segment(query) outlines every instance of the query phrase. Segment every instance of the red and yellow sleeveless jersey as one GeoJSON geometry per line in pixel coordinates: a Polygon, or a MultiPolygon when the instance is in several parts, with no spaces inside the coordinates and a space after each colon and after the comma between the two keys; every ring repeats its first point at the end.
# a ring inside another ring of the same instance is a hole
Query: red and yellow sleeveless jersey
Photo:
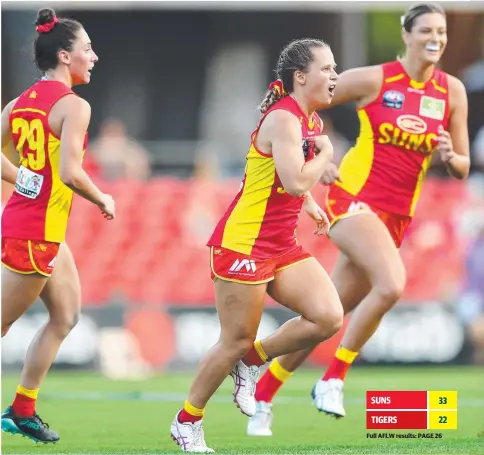
{"type": "MultiPolygon", "coordinates": [[[[60,180],[60,140],[51,129],[48,121],[49,113],[56,102],[64,96],[75,93],[61,81],[41,80],[33,85],[19,97],[12,110],[10,117],[10,123],[14,146],[19,154],[20,166],[14,192],[7,202],[2,215],[2,237],[63,243],[65,239],[67,225],[74,193],[60,180]]],[[[86,135],[83,150],[87,147],[87,133],[86,135]]]]}
{"type": "Polygon", "coordinates": [[[296,116],[300,121],[303,140],[300,153],[304,155],[306,162],[314,158],[313,148],[308,145],[306,138],[321,134],[322,124],[320,119],[315,112],[310,121],[292,97],[286,96],[276,103],[263,115],[251,137],[251,144],[246,159],[245,175],[238,193],[226,212],[216,227],[209,241],[207,246],[217,246],[241,253],[260,259],[267,259],[278,255],[297,245],[297,241],[295,232],[300,211],[305,197],[295,197],[290,195],[285,191],[277,173],[273,156],[262,153],[255,145],[256,137],[262,123],[267,115],[274,110],[286,110],[296,116]]]}
{"type": "Polygon", "coordinates": [[[390,213],[407,216],[413,216],[423,181],[437,145],[435,139],[438,135],[438,128],[441,124],[447,131],[449,120],[449,102],[447,76],[444,72],[435,70],[428,83],[419,83],[410,79],[399,61],[382,64],[383,74],[383,84],[377,99],[358,111],[360,123],[360,133],[355,146],[346,154],[340,166],[341,181],[335,184],[363,202],[390,213]]]}

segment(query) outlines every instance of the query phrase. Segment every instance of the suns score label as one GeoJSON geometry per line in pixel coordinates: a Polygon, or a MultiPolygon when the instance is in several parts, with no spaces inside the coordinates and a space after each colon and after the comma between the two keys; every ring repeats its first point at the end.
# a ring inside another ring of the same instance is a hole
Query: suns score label
{"type": "Polygon", "coordinates": [[[376,410],[385,409],[389,410],[404,409],[421,409],[425,410],[427,407],[427,391],[368,391],[366,395],[366,406],[367,410],[376,410]]]}

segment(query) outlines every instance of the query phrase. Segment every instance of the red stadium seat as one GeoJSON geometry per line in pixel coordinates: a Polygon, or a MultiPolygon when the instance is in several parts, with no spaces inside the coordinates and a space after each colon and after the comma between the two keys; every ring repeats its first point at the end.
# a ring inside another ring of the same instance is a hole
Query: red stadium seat
{"type": "MultiPolygon", "coordinates": [[[[134,303],[213,304],[214,296],[210,274],[208,250],[205,245],[211,231],[238,191],[241,180],[235,179],[219,183],[197,179],[185,180],[163,177],[146,182],[130,181],[98,182],[102,190],[112,194],[116,201],[117,217],[113,222],[105,221],[97,207],[81,198],[75,198],[68,230],[67,241],[73,251],[81,278],[84,303],[101,304],[111,298],[124,298],[134,303]]],[[[407,270],[408,282],[404,298],[415,300],[437,298],[450,287],[457,286],[462,279],[465,239],[456,238],[455,226],[468,200],[466,185],[461,181],[428,179],[425,183],[415,217],[401,251],[407,270]]],[[[328,238],[313,236],[315,224],[305,213],[301,213],[297,235],[299,243],[316,257],[330,274],[339,252],[328,238]]],[[[326,187],[320,186],[311,192],[318,203],[324,207],[326,187]]]]}

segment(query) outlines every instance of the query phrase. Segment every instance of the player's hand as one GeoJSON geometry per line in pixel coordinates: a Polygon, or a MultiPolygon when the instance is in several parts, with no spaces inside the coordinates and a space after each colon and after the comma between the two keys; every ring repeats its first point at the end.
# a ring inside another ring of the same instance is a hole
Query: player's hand
{"type": "Polygon", "coordinates": [[[329,220],[327,216],[323,210],[314,200],[310,199],[306,199],[304,202],[303,207],[305,211],[316,223],[317,227],[313,234],[318,236],[325,235],[329,232],[330,224],[329,220]]]}
{"type": "Polygon", "coordinates": [[[111,195],[107,194],[103,194],[100,205],[99,206],[105,218],[109,220],[113,220],[115,217],[115,204],[114,200],[111,195]]]}
{"type": "Polygon", "coordinates": [[[337,166],[333,163],[329,163],[320,180],[322,184],[328,185],[333,184],[336,180],[340,182],[342,181],[340,177],[340,174],[337,166]]]}
{"type": "Polygon", "coordinates": [[[315,137],[309,138],[308,137],[308,141],[314,144],[315,148],[315,155],[322,154],[328,155],[332,158],[334,154],[333,146],[328,136],[323,134],[315,137]]]}
{"type": "Polygon", "coordinates": [[[453,149],[453,145],[451,137],[449,132],[447,131],[440,125],[438,129],[438,137],[434,140],[438,143],[437,150],[440,155],[442,161],[445,165],[449,164],[452,159],[457,155],[453,149]]]}

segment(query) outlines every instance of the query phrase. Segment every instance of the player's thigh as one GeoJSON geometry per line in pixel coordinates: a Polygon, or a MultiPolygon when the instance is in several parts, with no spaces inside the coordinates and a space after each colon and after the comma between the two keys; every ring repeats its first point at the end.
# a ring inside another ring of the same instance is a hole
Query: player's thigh
{"type": "Polygon", "coordinates": [[[81,307],[81,290],[80,281],[77,268],[72,253],[66,244],[62,244],[59,250],[54,270],[50,279],[41,293],[41,297],[50,314],[51,318],[70,319],[74,318],[79,314],[81,307]]]}
{"type": "Polygon", "coordinates": [[[361,213],[356,215],[339,220],[330,230],[330,237],[333,242],[348,259],[357,267],[364,272],[372,286],[379,286],[394,289],[403,289],[405,282],[405,269],[398,250],[385,224],[374,213],[361,213]]]}
{"type": "Polygon", "coordinates": [[[3,266],[1,267],[1,289],[2,293],[1,300],[2,312],[1,310],[2,323],[2,327],[7,327],[14,323],[35,301],[48,281],[48,277],[36,273],[30,274],[23,274],[12,271],[3,266]]]}
{"type": "Polygon", "coordinates": [[[2,270],[2,324],[5,329],[21,316],[36,299],[45,285],[52,270],[51,263],[55,258],[58,251],[58,244],[46,242],[38,242],[22,239],[15,239],[2,237],[1,242],[2,270]]]}
{"type": "Polygon", "coordinates": [[[268,286],[268,292],[271,297],[279,303],[313,322],[319,321],[326,316],[337,317],[342,313],[341,303],[337,292],[333,284],[326,271],[317,260],[312,257],[307,260],[296,264],[279,271],[275,273],[275,279],[268,286]]]}
{"type": "Polygon", "coordinates": [[[216,278],[214,283],[215,287],[216,305],[221,327],[221,340],[251,340],[255,339],[262,314],[267,287],[267,283],[255,284],[247,284],[229,281],[218,278],[216,278]]]}
{"type": "Polygon", "coordinates": [[[350,260],[344,253],[339,253],[336,263],[331,274],[331,279],[336,289],[342,304],[345,314],[353,310],[369,292],[371,289],[371,285],[364,271],[350,260]]]}

